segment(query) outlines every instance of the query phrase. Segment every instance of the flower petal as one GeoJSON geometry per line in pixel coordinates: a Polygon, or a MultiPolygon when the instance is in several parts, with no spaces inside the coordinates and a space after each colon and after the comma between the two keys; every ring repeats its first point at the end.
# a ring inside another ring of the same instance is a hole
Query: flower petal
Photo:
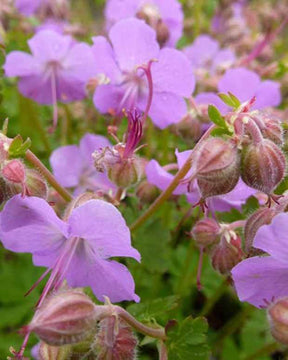
{"type": "Polygon", "coordinates": [[[71,235],[80,237],[86,240],[93,249],[98,256],[105,259],[110,257],[119,256],[131,257],[140,262],[140,254],[136,249],[131,246],[130,232],[123,217],[116,207],[111,204],[101,200],[91,200],[74,209],[68,221],[70,225],[71,235]]]}
{"type": "Polygon", "coordinates": [[[198,94],[197,94],[194,99],[197,105],[198,104],[212,105],[216,106],[219,111],[223,114],[224,114],[228,111],[228,107],[227,106],[215,93],[211,92],[203,92],[198,94]]]}
{"type": "Polygon", "coordinates": [[[118,113],[123,109],[119,109],[119,104],[120,104],[124,94],[124,91],[122,87],[108,84],[109,85],[103,85],[97,86],[93,97],[93,101],[96,108],[102,113],[109,113],[114,112],[118,113]]]}
{"type": "Polygon", "coordinates": [[[253,246],[262,250],[270,254],[274,258],[279,261],[286,263],[288,268],[288,246],[287,248],[288,240],[288,233],[287,229],[288,219],[288,213],[282,213],[275,216],[272,221],[269,225],[264,225],[260,227],[255,236],[253,246]]]}
{"type": "Polygon", "coordinates": [[[86,133],[82,138],[79,145],[82,158],[82,162],[83,160],[85,161],[87,165],[89,165],[93,167],[93,162],[92,153],[96,150],[100,150],[111,146],[111,144],[107,138],[103,136],[99,135],[97,135],[86,133]]]}
{"type": "Polygon", "coordinates": [[[187,112],[187,108],[185,100],[181,97],[171,93],[167,93],[163,92],[159,93],[155,92],[153,98],[152,104],[149,113],[149,115],[153,121],[154,124],[161,129],[165,128],[172,124],[179,123],[187,112]]]}
{"type": "Polygon", "coordinates": [[[111,261],[103,260],[97,257],[91,258],[87,262],[87,259],[83,254],[78,252],[74,257],[69,267],[66,277],[68,284],[73,287],[81,287],[90,286],[98,300],[105,301],[104,296],[108,296],[112,303],[127,300],[133,300],[137,302],[139,301],[139,297],[135,293],[135,284],[132,276],[125,266],[115,261],[111,261]]]}
{"type": "Polygon", "coordinates": [[[78,185],[81,174],[84,167],[83,160],[79,148],[75,145],[67,145],[69,146],[64,146],[57,149],[52,152],[50,159],[50,163],[54,174],[57,180],[62,186],[67,187],[73,187],[78,185]]]}
{"type": "Polygon", "coordinates": [[[287,264],[278,261],[269,256],[267,257],[253,257],[242,261],[231,270],[232,274],[238,296],[241,301],[246,301],[257,307],[267,307],[267,301],[270,302],[279,297],[287,295],[288,275],[288,271],[287,264]]]}
{"type": "Polygon", "coordinates": [[[280,85],[278,82],[270,80],[266,80],[262,82],[261,83],[256,92],[255,97],[256,95],[256,100],[254,105],[253,108],[258,109],[262,109],[266,107],[272,107],[280,105],[282,98],[280,89],[280,85]]]}
{"type": "Polygon", "coordinates": [[[6,56],[6,61],[3,67],[5,71],[5,75],[9,77],[16,76],[26,76],[38,74],[41,72],[41,68],[38,62],[34,59],[32,55],[19,51],[14,51],[10,53],[6,56]]]}
{"type": "Polygon", "coordinates": [[[42,62],[46,63],[50,61],[61,61],[67,54],[72,44],[72,39],[70,36],[62,35],[58,33],[51,30],[44,30],[38,32],[35,36],[28,41],[29,46],[33,55],[42,62]]]}
{"type": "Polygon", "coordinates": [[[28,197],[22,198],[21,195],[16,195],[5,204],[0,216],[0,224],[1,240],[5,248],[17,252],[28,252],[35,253],[45,251],[51,251],[58,248],[60,244],[64,241],[67,236],[67,224],[58,218],[54,211],[45,200],[35,197],[28,197]]]}
{"type": "Polygon", "coordinates": [[[42,74],[37,75],[25,76],[19,79],[18,86],[20,93],[26,97],[30,98],[37,102],[41,104],[50,105],[53,103],[52,98],[52,90],[51,77],[46,77],[42,74]]]}
{"type": "Polygon", "coordinates": [[[141,65],[145,64],[150,60],[157,58],[159,54],[159,46],[156,40],[156,35],[155,31],[141,20],[131,18],[127,19],[121,20],[114,25],[109,32],[109,36],[111,40],[118,64],[122,71],[130,71],[141,65]]]}
{"type": "Polygon", "coordinates": [[[112,48],[107,39],[102,36],[92,37],[93,43],[92,49],[95,56],[95,74],[104,74],[108,77],[111,82],[117,82],[120,77],[121,77],[121,73],[115,60],[115,56],[112,48]]]}
{"type": "Polygon", "coordinates": [[[218,88],[220,92],[226,93],[229,91],[237,97],[242,102],[249,100],[255,95],[261,81],[259,76],[254,72],[241,67],[228,70],[220,80],[218,84],[218,88]]]}
{"type": "Polygon", "coordinates": [[[161,50],[159,55],[158,62],[152,64],[151,70],[154,88],[155,92],[168,92],[185,97],[189,97],[194,90],[195,86],[195,80],[191,66],[186,56],[181,52],[175,49],[166,48],[161,50]]]}

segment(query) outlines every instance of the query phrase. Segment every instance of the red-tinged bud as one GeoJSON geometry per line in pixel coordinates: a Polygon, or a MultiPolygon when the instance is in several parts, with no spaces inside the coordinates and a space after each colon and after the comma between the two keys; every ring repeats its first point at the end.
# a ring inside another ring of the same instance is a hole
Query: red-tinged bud
{"type": "Polygon", "coordinates": [[[41,342],[39,347],[37,360],[70,360],[71,358],[71,347],[68,345],[60,347],[55,347],[47,344],[43,342],[41,342]]]}
{"type": "Polygon", "coordinates": [[[94,342],[93,348],[97,354],[97,360],[104,360],[108,359],[115,360],[136,360],[136,350],[138,342],[136,337],[133,332],[132,328],[123,320],[116,316],[110,316],[100,321],[99,325],[99,329],[94,342]]]}
{"type": "Polygon", "coordinates": [[[275,209],[266,207],[262,209],[259,209],[255,212],[247,219],[244,230],[245,247],[245,251],[248,255],[253,256],[262,252],[258,249],[253,248],[253,242],[256,234],[259,228],[264,225],[269,224],[270,224],[272,220],[275,215],[276,214],[275,209]]]}
{"type": "Polygon", "coordinates": [[[55,0],[51,1],[46,1],[41,4],[37,12],[40,18],[44,20],[45,19],[50,18],[63,19],[67,19],[67,18],[69,14],[69,2],[66,0],[55,0]]]}
{"type": "Polygon", "coordinates": [[[95,329],[97,317],[99,315],[92,300],[82,292],[77,290],[67,290],[47,298],[43,304],[36,312],[32,321],[27,327],[27,331],[34,332],[41,340],[50,345],[55,346],[59,346],[81,342],[87,338],[95,329]]]}
{"type": "Polygon", "coordinates": [[[281,124],[281,120],[276,116],[267,112],[256,110],[251,113],[252,118],[259,127],[264,137],[272,141],[277,145],[281,146],[283,143],[283,130],[281,124]]]}
{"type": "Polygon", "coordinates": [[[37,170],[31,169],[26,169],[26,179],[25,183],[27,192],[27,195],[32,196],[40,197],[44,199],[48,199],[48,188],[47,184],[45,180],[37,170]]]}
{"type": "Polygon", "coordinates": [[[256,144],[252,143],[243,149],[242,156],[241,176],[244,182],[249,186],[265,193],[269,195],[281,181],[284,178],[286,166],[286,162],[284,154],[278,146],[270,140],[266,139],[262,139],[264,140],[256,144]]]}
{"type": "Polygon", "coordinates": [[[159,195],[159,191],[157,187],[145,180],[138,185],[136,192],[137,197],[140,199],[141,203],[146,204],[152,203],[157,197],[159,195]]]}
{"type": "Polygon", "coordinates": [[[210,138],[204,142],[198,153],[196,168],[197,174],[197,181],[202,195],[204,199],[208,197],[228,193],[235,187],[239,179],[240,173],[240,158],[237,147],[232,143],[221,138],[215,138],[210,138]]]}
{"type": "Polygon", "coordinates": [[[270,325],[271,332],[274,338],[279,342],[284,344],[288,344],[288,298],[286,297],[277,300],[268,307],[267,314],[270,325]]]}
{"type": "Polygon", "coordinates": [[[206,219],[199,220],[194,226],[191,232],[191,234],[195,241],[198,246],[206,248],[208,246],[217,244],[219,242],[220,238],[221,227],[219,225],[214,219],[210,218],[204,218],[206,219]]]}
{"type": "Polygon", "coordinates": [[[170,34],[169,29],[165,23],[161,20],[160,19],[157,23],[155,30],[157,35],[157,40],[158,42],[161,47],[169,40],[170,34]]]}
{"type": "Polygon", "coordinates": [[[18,159],[12,159],[14,160],[6,161],[4,164],[1,171],[1,174],[4,179],[12,183],[19,184],[23,184],[25,183],[26,173],[24,164],[18,159]]]}
{"type": "Polygon", "coordinates": [[[232,268],[236,265],[241,261],[243,257],[243,253],[241,247],[241,238],[232,231],[223,235],[219,244],[215,247],[213,249],[211,253],[211,257],[212,265],[214,269],[222,274],[226,274],[230,272],[232,268]]]}

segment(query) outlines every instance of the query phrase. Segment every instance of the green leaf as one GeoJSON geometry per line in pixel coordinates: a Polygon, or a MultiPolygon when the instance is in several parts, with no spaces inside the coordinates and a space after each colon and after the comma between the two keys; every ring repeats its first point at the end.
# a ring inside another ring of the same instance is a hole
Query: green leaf
{"type": "Polygon", "coordinates": [[[30,138],[27,138],[24,143],[23,140],[21,136],[19,135],[17,135],[13,140],[9,148],[9,156],[10,158],[21,157],[25,155],[26,151],[30,148],[31,144],[31,142],[30,138]]]}
{"type": "Polygon", "coordinates": [[[241,104],[241,103],[237,97],[230,92],[228,92],[228,95],[223,93],[219,93],[218,95],[225,104],[233,108],[233,109],[237,109],[241,104]]]}
{"type": "Polygon", "coordinates": [[[162,315],[166,315],[170,311],[178,307],[180,298],[177,296],[169,296],[167,297],[159,298],[151,301],[143,302],[139,304],[133,304],[128,307],[127,310],[132,315],[140,321],[150,321],[155,318],[157,318],[162,315]]]}
{"type": "Polygon", "coordinates": [[[167,340],[169,360],[189,360],[193,359],[202,360],[209,360],[210,353],[206,338],[206,333],[208,329],[208,325],[205,318],[196,318],[188,317],[181,323],[171,329],[168,333],[168,340],[167,340]]]}
{"type": "Polygon", "coordinates": [[[170,261],[170,252],[169,243],[171,239],[170,233],[166,226],[163,225],[159,219],[157,219],[147,223],[146,226],[141,227],[135,234],[134,242],[133,243],[134,245],[140,253],[142,258],[141,261],[141,266],[143,266],[151,273],[163,273],[168,270],[170,261]]]}
{"type": "Polygon", "coordinates": [[[208,108],[208,114],[211,121],[215,124],[221,128],[227,129],[227,126],[225,120],[221,115],[218,109],[213,105],[209,105],[208,108]]]}
{"type": "Polygon", "coordinates": [[[211,132],[211,136],[218,137],[222,137],[224,135],[231,135],[231,133],[228,128],[224,128],[220,127],[219,129],[219,127],[214,129],[211,132]]]}

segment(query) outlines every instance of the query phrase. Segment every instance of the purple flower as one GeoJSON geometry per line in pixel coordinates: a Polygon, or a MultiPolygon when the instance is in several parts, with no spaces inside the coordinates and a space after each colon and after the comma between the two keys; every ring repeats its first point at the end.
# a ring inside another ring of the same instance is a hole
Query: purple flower
{"type": "Polygon", "coordinates": [[[81,140],[79,146],[73,145],[64,146],[54,150],[50,158],[50,163],[54,174],[58,182],[63,186],[67,188],[75,188],[75,194],[79,194],[88,190],[94,192],[98,190],[106,192],[115,190],[115,185],[110,182],[106,174],[97,172],[93,163],[92,153],[96,150],[100,150],[105,148],[111,146],[110,142],[103,136],[90,134],[86,134],[81,140]]]}
{"type": "Polygon", "coordinates": [[[232,275],[238,296],[241,301],[246,301],[257,307],[267,307],[268,303],[280,297],[287,295],[288,277],[288,230],[287,226],[288,222],[288,213],[281,213],[274,217],[271,224],[262,226],[258,230],[254,239],[253,246],[268,253],[271,256],[257,256],[246,259],[233,268],[232,275]]]}
{"type": "MultiPolygon", "coordinates": [[[[207,198],[206,201],[209,211],[215,212],[216,211],[229,211],[233,208],[240,210],[242,205],[245,204],[246,200],[256,192],[255,190],[249,187],[240,179],[235,188],[230,192],[226,194],[207,198]]],[[[161,167],[156,160],[151,160],[146,166],[146,174],[148,182],[156,186],[163,191],[167,188],[175,176],[168,172],[169,168],[177,169],[182,167],[191,153],[191,150],[180,152],[176,149],[177,167],[173,166],[161,167]]],[[[176,195],[186,194],[188,202],[195,204],[199,202],[201,195],[196,180],[191,184],[189,186],[189,192],[187,183],[181,182],[172,194],[176,195]]],[[[193,173],[193,167],[186,176],[187,180],[193,173]]]]}
{"type": "Polygon", "coordinates": [[[32,253],[34,265],[47,267],[46,275],[50,270],[52,272],[41,296],[42,300],[50,290],[57,290],[65,278],[70,287],[83,287],[90,286],[96,296],[100,301],[104,301],[104,296],[108,296],[112,302],[127,300],[139,301],[139,297],[134,292],[134,281],[127,268],[123,265],[108,258],[115,257],[131,257],[140,262],[140,254],[131,245],[130,232],[120,212],[112,204],[99,200],[91,200],[78,207],[73,209],[66,223],[59,219],[52,208],[42,199],[34,197],[23,198],[17,195],[7,202],[0,216],[0,222],[1,240],[5,248],[15,252],[25,252],[32,253]]]}
{"type": "Polygon", "coordinates": [[[190,61],[195,72],[204,70],[210,74],[214,73],[217,68],[224,69],[230,67],[234,63],[236,59],[235,55],[233,51],[229,49],[220,49],[218,42],[208,35],[199,35],[195,40],[192,45],[188,46],[183,49],[184,52],[187,56],[190,61]]]}
{"type": "Polygon", "coordinates": [[[65,36],[50,30],[39,31],[32,39],[31,38],[28,42],[32,55],[19,51],[14,51],[8,54],[4,67],[6,76],[11,77],[17,76],[20,78],[19,83],[19,90],[23,95],[36,101],[41,104],[53,105],[56,101],[67,102],[83,99],[86,95],[85,86],[89,78],[93,76],[94,57],[90,48],[87,44],[81,43],[77,43],[69,36],[65,36]]]}
{"type": "Polygon", "coordinates": [[[33,15],[42,4],[47,2],[47,0],[16,0],[15,2],[15,6],[18,11],[22,14],[26,16],[28,16],[33,15]]]}
{"type": "Polygon", "coordinates": [[[281,98],[280,85],[277,81],[267,80],[262,81],[258,74],[252,71],[242,67],[238,67],[240,68],[229,69],[220,80],[218,84],[218,88],[219,92],[227,93],[229,91],[233,93],[242,102],[248,101],[255,96],[256,97],[256,101],[252,107],[252,109],[262,109],[267,107],[271,107],[278,106],[281,102],[281,98]]]}
{"type": "Polygon", "coordinates": [[[108,84],[98,85],[94,95],[94,104],[101,113],[113,113],[121,115],[123,108],[130,110],[137,108],[140,112],[145,110],[149,93],[149,89],[144,71],[139,68],[153,60],[158,60],[152,63],[151,69],[153,84],[153,99],[149,114],[154,123],[162,129],[181,120],[186,112],[186,104],[183,98],[190,96],[194,89],[195,82],[189,62],[183,53],[174,49],[167,48],[160,50],[154,30],[147,26],[142,20],[132,19],[122,20],[111,28],[109,35],[112,45],[102,36],[93,38],[94,43],[93,48],[95,55],[95,69],[98,75],[102,74],[106,76],[108,84]]]}
{"type": "Polygon", "coordinates": [[[148,18],[149,23],[155,28],[160,20],[169,29],[169,36],[165,45],[168,46],[174,47],[179,39],[182,35],[183,27],[183,12],[180,3],[176,0],[108,0],[105,9],[105,13],[107,24],[107,29],[110,29],[110,27],[120,20],[132,17],[141,16],[142,13],[145,18],[148,18]]]}

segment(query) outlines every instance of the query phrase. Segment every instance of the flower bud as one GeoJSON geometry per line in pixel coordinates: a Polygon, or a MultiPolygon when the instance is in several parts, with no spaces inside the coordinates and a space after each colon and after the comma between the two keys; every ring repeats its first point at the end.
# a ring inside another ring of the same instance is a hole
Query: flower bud
{"type": "Polygon", "coordinates": [[[219,225],[214,219],[210,218],[204,218],[206,219],[199,220],[194,226],[191,232],[191,234],[193,237],[196,243],[199,247],[206,247],[217,243],[220,239],[220,231],[221,229],[219,225]]]}
{"type": "Polygon", "coordinates": [[[268,139],[275,143],[276,145],[281,146],[283,143],[283,130],[281,124],[281,120],[276,116],[267,112],[257,110],[252,112],[252,117],[257,124],[259,124],[259,128],[260,128],[263,136],[268,139]]]}
{"type": "Polygon", "coordinates": [[[269,224],[272,220],[275,214],[275,210],[271,208],[266,208],[266,207],[262,209],[259,209],[255,212],[247,219],[244,230],[245,248],[245,252],[250,255],[253,256],[259,253],[260,250],[257,249],[257,250],[253,248],[253,242],[256,234],[259,228],[264,225],[269,224]]]}
{"type": "Polygon", "coordinates": [[[71,347],[68,345],[60,347],[55,347],[47,344],[43,342],[41,342],[39,347],[37,360],[70,360],[71,352],[71,347]]]}
{"type": "Polygon", "coordinates": [[[204,142],[199,151],[196,167],[197,175],[197,181],[202,195],[204,199],[208,197],[228,193],[235,187],[239,179],[240,171],[240,157],[236,146],[232,143],[224,140],[225,139],[214,137],[216,138],[210,138],[204,142]]]}
{"type": "Polygon", "coordinates": [[[197,114],[195,112],[195,116],[194,114],[188,113],[183,117],[181,121],[173,126],[175,130],[176,134],[180,135],[184,140],[191,142],[191,140],[194,142],[198,141],[198,140],[201,136],[203,123],[197,118],[197,114]]]}
{"type": "Polygon", "coordinates": [[[115,316],[110,316],[100,321],[98,334],[97,333],[93,347],[97,354],[97,360],[115,359],[120,360],[136,360],[136,349],[138,342],[136,337],[133,332],[132,328],[123,320],[115,316]]]}
{"type": "Polygon", "coordinates": [[[277,300],[268,307],[267,314],[270,325],[271,332],[274,338],[279,342],[284,344],[288,344],[288,298],[284,297],[277,300]]]}
{"type": "Polygon", "coordinates": [[[40,198],[47,199],[48,197],[48,187],[46,182],[39,172],[37,170],[31,169],[27,168],[29,169],[26,169],[26,181],[25,183],[27,190],[28,195],[31,196],[42,197],[40,198]]]}
{"type": "Polygon", "coordinates": [[[242,260],[243,254],[241,247],[241,239],[237,234],[233,239],[233,237],[229,240],[223,235],[220,242],[216,247],[214,247],[212,251],[211,256],[212,265],[214,269],[222,274],[226,274],[230,272],[232,268],[236,265],[242,260]]]}
{"type": "Polygon", "coordinates": [[[249,186],[265,193],[269,195],[281,181],[285,174],[286,163],[284,154],[278,146],[270,140],[264,138],[262,141],[256,144],[251,143],[243,149],[242,158],[241,175],[244,182],[249,186]]]}
{"type": "Polygon", "coordinates": [[[145,180],[139,184],[137,189],[136,192],[137,197],[140,199],[141,203],[146,204],[152,203],[155,200],[159,193],[159,191],[157,187],[145,180]]]}
{"type": "Polygon", "coordinates": [[[160,19],[157,23],[155,29],[157,36],[157,40],[159,44],[161,47],[165,45],[165,43],[169,40],[170,34],[169,29],[165,23],[160,19]]]}
{"type": "Polygon", "coordinates": [[[12,159],[14,160],[6,161],[4,164],[1,171],[1,174],[4,179],[12,183],[19,184],[24,184],[26,175],[25,172],[25,167],[23,163],[18,159],[12,159]]]}
{"type": "Polygon", "coordinates": [[[32,331],[43,341],[49,345],[58,346],[77,343],[84,340],[95,328],[96,317],[98,316],[94,304],[89,297],[82,292],[77,290],[68,290],[59,293],[46,299],[42,306],[37,310],[32,321],[28,326],[27,330],[32,331]]]}

